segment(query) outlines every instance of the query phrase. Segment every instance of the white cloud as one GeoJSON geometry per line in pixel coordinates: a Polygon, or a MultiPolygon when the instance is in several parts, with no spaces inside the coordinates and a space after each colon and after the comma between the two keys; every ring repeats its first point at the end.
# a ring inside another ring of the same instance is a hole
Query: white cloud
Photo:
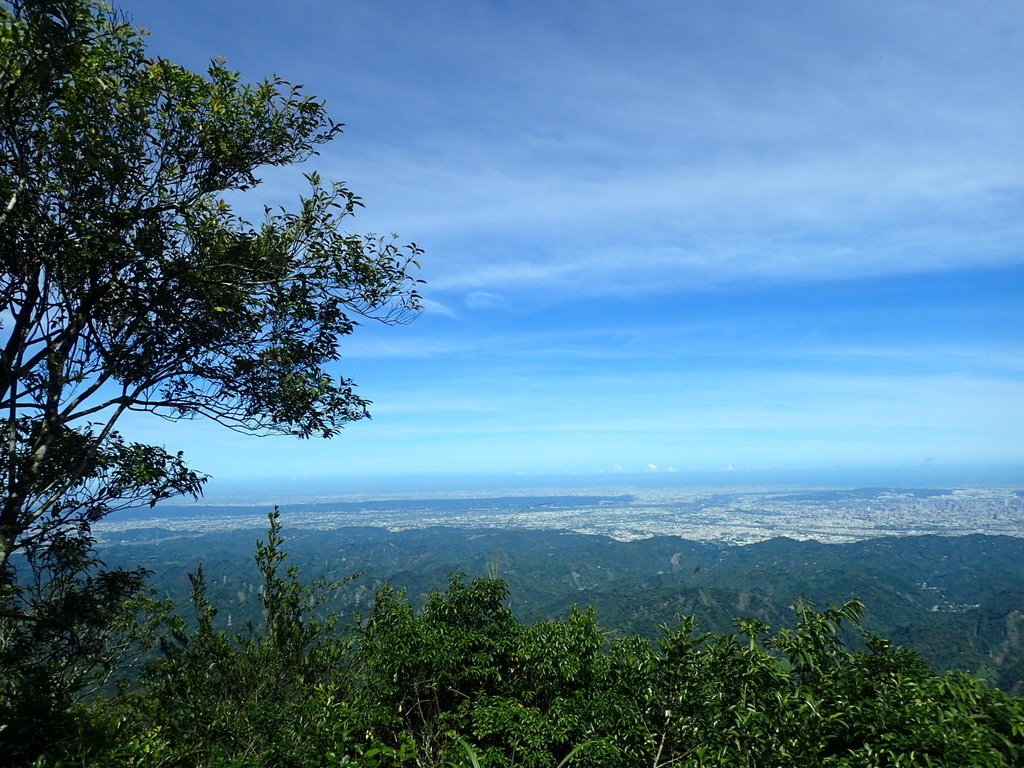
{"type": "MultiPolygon", "coordinates": [[[[895,147],[868,148],[783,162],[735,158],[713,164],[615,170],[595,181],[581,168],[518,168],[465,175],[459,166],[418,167],[415,206],[398,215],[403,231],[418,232],[444,250],[445,259],[425,262],[425,276],[433,291],[496,293],[527,290],[544,294],[570,292],[574,295],[661,292],[741,281],[791,281],[858,278],[1021,262],[1024,231],[1013,199],[1024,192],[1019,180],[1024,162],[1003,155],[970,162],[955,156],[928,157],[895,147]]],[[[407,157],[397,164],[406,170],[417,162],[407,157]]]]}
{"type": "Polygon", "coordinates": [[[457,313],[447,305],[437,300],[422,297],[421,302],[424,313],[443,316],[453,318],[457,317],[457,313]]]}
{"type": "MultiPolygon", "coordinates": [[[[177,39],[179,45],[227,54],[232,63],[262,68],[287,63],[298,71],[285,73],[337,106],[349,129],[314,161],[325,178],[347,179],[368,204],[351,223],[356,230],[398,231],[426,246],[425,273],[433,290],[502,295],[512,303],[520,296],[654,294],[745,281],[848,279],[1020,262],[1024,114],[1015,98],[1024,65],[1006,34],[1020,23],[1012,7],[988,7],[982,18],[968,6],[904,3],[897,9],[865,2],[821,10],[757,3],[738,12],[713,4],[647,3],[636,9],[605,1],[561,8],[530,2],[504,7],[483,5],[454,14],[432,4],[349,8],[292,18],[283,30],[273,14],[245,14],[246,33],[228,42],[213,25],[190,25],[143,2],[137,16],[155,30],[154,40],[177,39]],[[376,56],[381,39],[395,55],[376,56]]],[[[257,198],[285,202],[305,186],[299,174],[269,169],[257,198]]]]}
{"type": "Polygon", "coordinates": [[[506,305],[505,299],[500,295],[484,291],[475,290],[468,293],[465,298],[465,305],[471,309],[483,309],[501,307],[506,305]]]}

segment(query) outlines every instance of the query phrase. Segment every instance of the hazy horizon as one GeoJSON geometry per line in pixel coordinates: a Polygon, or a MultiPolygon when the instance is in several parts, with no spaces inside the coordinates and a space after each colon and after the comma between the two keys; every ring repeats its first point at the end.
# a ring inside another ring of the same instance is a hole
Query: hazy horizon
{"type": "Polygon", "coordinates": [[[663,472],[649,471],[597,473],[445,474],[349,477],[331,476],[211,479],[202,497],[195,501],[177,496],[162,502],[160,506],[278,503],[324,499],[391,497],[404,495],[422,496],[434,493],[440,497],[478,493],[484,498],[508,493],[525,493],[533,491],[587,492],[622,490],[632,488],[741,488],[764,487],[825,488],[887,488],[1024,487],[1024,467],[1017,465],[977,467],[941,467],[924,465],[916,467],[874,467],[815,469],[742,469],[663,472]]]}

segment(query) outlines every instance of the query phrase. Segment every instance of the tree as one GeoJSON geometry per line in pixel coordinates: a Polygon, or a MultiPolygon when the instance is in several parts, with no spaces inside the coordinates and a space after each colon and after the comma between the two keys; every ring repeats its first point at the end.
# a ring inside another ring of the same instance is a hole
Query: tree
{"type": "Polygon", "coordinates": [[[11,584],[10,555],[42,546],[69,532],[87,537],[91,524],[116,509],[200,491],[205,477],[187,467],[180,454],[128,441],[117,432],[118,420],[129,411],[148,412],[170,420],[207,418],[244,433],[333,437],[346,422],[366,417],[368,402],[356,393],[350,380],[333,378],[325,368],[340,358],[339,338],[351,333],[362,318],[401,322],[417,309],[415,245],[400,246],[394,237],[348,235],[340,228],[362,202],[342,184],[323,184],[315,172],[307,175],[311,190],[294,211],[264,209],[264,219],[256,226],[235,214],[224,195],[244,193],[259,184],[258,168],[303,162],[341,131],[320,102],[278,77],[247,86],[220,61],[213,61],[205,76],[146,54],[143,33],[95,0],[4,0],[0,5],[0,259],[0,404],[4,426],[0,473],[5,493],[0,515],[0,582],[11,584]]]}
{"type": "MultiPolygon", "coordinates": [[[[171,621],[172,632],[161,641],[164,656],[149,667],[137,695],[122,701],[119,722],[130,721],[129,729],[135,728],[163,765],[273,765],[318,766],[336,763],[324,758],[330,750],[340,751],[354,742],[347,703],[351,639],[339,633],[335,615],[320,615],[319,608],[344,582],[330,583],[321,579],[307,585],[300,580],[297,566],[287,566],[278,509],[270,515],[267,540],[257,542],[255,557],[260,572],[263,621],[259,626],[248,623],[245,631],[233,636],[215,624],[217,609],[206,596],[206,579],[202,568],[190,576],[196,620],[192,628],[179,616],[171,621]]],[[[111,740],[115,754],[106,756],[105,764],[134,764],[132,738],[122,733],[111,740]]]]}
{"type": "Polygon", "coordinates": [[[267,541],[256,543],[264,618],[233,637],[219,624],[201,571],[191,576],[196,621],[171,618],[172,634],[163,640],[164,657],[151,665],[132,694],[78,706],[64,731],[22,730],[4,754],[12,764],[104,766],[384,766],[631,767],[774,766],[852,768],[856,766],[1020,766],[1024,757],[1024,702],[961,673],[936,675],[913,653],[861,629],[862,604],[857,600],[819,611],[806,601],[796,601],[796,625],[775,630],[761,620],[737,620],[735,634],[698,633],[694,616],[665,627],[657,645],[637,635],[606,642],[593,610],[572,609],[568,617],[525,626],[507,608],[508,585],[504,581],[450,576],[447,591],[432,591],[418,611],[405,594],[386,587],[379,592],[370,613],[349,635],[337,634],[336,618],[321,612],[336,584],[303,585],[296,568],[288,566],[277,511],[271,515],[267,541]],[[861,650],[848,650],[844,637],[861,650]]]}
{"type": "Polygon", "coordinates": [[[234,213],[229,203],[259,184],[258,169],[304,162],[341,131],[321,103],[279,77],[248,86],[219,60],[203,75],[147,55],[142,32],[96,0],[0,0],[0,377],[0,720],[0,739],[22,744],[57,733],[72,700],[88,682],[101,682],[137,632],[136,610],[145,593],[145,572],[106,569],[93,550],[92,524],[116,510],[201,491],[206,477],[187,466],[182,454],[128,440],[117,430],[120,418],[135,410],[172,420],[206,418],[245,433],[332,437],[347,422],[368,416],[368,402],[327,369],[340,358],[339,342],[365,318],[401,323],[417,310],[416,245],[401,246],[394,237],[348,235],[342,227],[362,202],[342,184],[324,184],[315,173],[307,174],[310,190],[293,211],[267,208],[255,226],[234,213]]]}

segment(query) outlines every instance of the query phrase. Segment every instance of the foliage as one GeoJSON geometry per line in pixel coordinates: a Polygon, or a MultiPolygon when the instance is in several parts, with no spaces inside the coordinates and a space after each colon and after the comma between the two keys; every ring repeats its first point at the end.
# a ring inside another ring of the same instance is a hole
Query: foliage
{"type": "Polygon", "coordinates": [[[1024,758],[1024,702],[960,673],[935,675],[914,653],[860,629],[863,606],[858,600],[820,610],[804,599],[795,603],[795,623],[777,630],[756,619],[737,620],[735,633],[701,633],[692,616],[664,626],[657,644],[633,635],[607,642],[593,610],[572,610],[565,619],[524,625],[507,609],[508,587],[504,581],[451,575],[446,591],[433,591],[418,610],[401,591],[382,589],[368,616],[344,634],[317,607],[336,584],[303,585],[294,566],[286,569],[279,517],[274,513],[266,541],[257,543],[256,560],[262,579],[263,621],[232,637],[218,623],[202,570],[192,576],[195,621],[191,628],[179,617],[164,644],[164,654],[134,692],[79,707],[62,743],[51,748],[38,765],[235,766],[609,766],[758,766],[1015,766],[1024,758]]]}
{"type": "Polygon", "coordinates": [[[0,4],[0,455],[0,649],[5,665],[0,685],[0,712],[26,714],[24,690],[38,690],[39,706],[55,716],[96,667],[109,666],[144,589],[140,571],[107,570],[92,552],[91,525],[112,512],[184,494],[199,495],[205,477],[186,466],[182,454],[128,440],[116,428],[126,412],[145,412],[171,420],[205,418],[246,433],[331,437],[348,421],[367,417],[368,401],[355,393],[352,382],[327,371],[340,357],[339,338],[351,333],[362,317],[397,323],[419,306],[412,271],[419,248],[397,245],[394,238],[345,234],[341,227],[362,203],[344,186],[307,173],[310,190],[294,211],[264,209],[264,220],[255,226],[234,213],[229,202],[259,184],[259,168],[302,163],[341,131],[320,102],[278,77],[249,86],[218,60],[203,75],[147,55],[142,32],[97,0],[3,0],[0,4]]]}
{"type": "MultiPolygon", "coordinates": [[[[307,586],[300,582],[295,567],[283,568],[285,559],[278,511],[271,513],[267,539],[256,543],[256,562],[262,577],[260,596],[264,611],[262,626],[248,625],[244,633],[232,635],[216,624],[217,608],[206,598],[207,580],[202,566],[191,576],[194,619],[192,625],[176,616],[162,642],[163,655],[145,675],[143,689],[108,704],[100,716],[108,731],[105,738],[92,737],[93,745],[69,744],[64,755],[66,761],[82,749],[100,764],[221,765],[332,765],[324,756],[350,744],[346,681],[350,678],[350,640],[337,633],[335,619],[315,614],[326,593],[343,586],[320,581],[307,586]],[[97,758],[97,741],[105,745],[97,758]]],[[[361,743],[352,749],[366,752],[361,743]]],[[[372,754],[364,764],[374,765],[372,754]]]]}
{"type": "MultiPolygon", "coordinates": [[[[680,615],[700,615],[702,629],[724,634],[733,630],[732,617],[745,616],[783,627],[793,618],[793,594],[803,594],[821,606],[858,595],[871,607],[863,618],[865,629],[917,650],[934,670],[966,670],[1015,695],[1024,693],[1024,639],[1021,608],[1024,600],[1024,571],[1017,567],[1024,555],[1024,540],[1005,537],[897,537],[837,545],[779,540],[729,548],[672,537],[627,541],[549,530],[480,530],[429,528],[390,532],[380,528],[363,527],[328,530],[297,529],[289,538],[291,558],[305,569],[335,578],[356,570],[365,575],[349,589],[334,594],[327,607],[346,618],[370,605],[377,590],[386,583],[406,589],[413,607],[423,605],[430,591],[456,569],[490,574],[496,548],[500,547],[501,572],[508,580],[511,595],[508,605],[519,620],[529,623],[563,617],[574,602],[596,606],[602,627],[612,636],[640,634],[656,643],[661,623],[680,615]]],[[[108,562],[130,567],[141,563],[153,571],[151,581],[156,588],[182,602],[187,601],[187,583],[180,574],[195,565],[195,548],[201,547],[208,570],[223,575],[210,584],[210,597],[231,612],[236,622],[256,616],[255,575],[251,554],[252,532],[224,529],[180,539],[159,528],[146,527],[104,544],[101,551],[108,562]]],[[[234,515],[266,511],[223,507],[234,515]]],[[[860,649],[857,633],[842,636],[860,649]]],[[[292,512],[313,511],[319,508],[295,505],[292,512]]]]}
{"type": "Polygon", "coordinates": [[[394,322],[419,304],[411,271],[418,248],[397,246],[392,238],[348,235],[340,228],[361,201],[341,184],[324,185],[315,173],[307,174],[311,190],[294,211],[268,209],[257,227],[235,214],[225,198],[258,185],[258,168],[303,162],[341,131],[320,102],[278,77],[248,86],[220,61],[212,62],[205,76],[146,54],[142,33],[94,0],[9,0],[0,5],[0,273],[0,320],[3,324],[0,381],[4,444],[0,464],[6,499],[0,513],[0,564],[34,539],[48,540],[58,530],[79,531],[119,506],[152,503],[172,495],[199,492],[203,477],[185,467],[180,456],[119,438],[114,426],[127,411],[149,412],[169,419],[208,418],[243,432],[333,436],[345,422],[367,416],[367,401],[324,368],[339,358],[339,338],[352,332],[360,315],[394,322]]]}
{"type": "Polygon", "coordinates": [[[0,746],[13,765],[45,747],[74,737],[76,722],[68,710],[74,702],[101,691],[111,679],[132,674],[132,664],[151,643],[169,606],[154,599],[145,585],[145,570],[108,569],[93,555],[89,541],[80,536],[58,536],[46,547],[29,546],[24,556],[23,568],[30,576],[19,587],[0,585],[0,746]]]}
{"type": "Polygon", "coordinates": [[[460,738],[477,744],[487,765],[551,766],[565,757],[583,737],[581,711],[604,663],[600,653],[604,641],[593,612],[574,611],[566,621],[547,622],[528,627],[520,624],[503,604],[507,597],[507,583],[494,579],[477,579],[466,585],[462,574],[451,576],[446,593],[433,592],[419,615],[413,611],[405,596],[386,589],[379,594],[369,619],[358,628],[360,658],[365,662],[369,699],[364,709],[374,715],[370,725],[384,741],[410,733],[427,765],[451,755],[460,738]]]}

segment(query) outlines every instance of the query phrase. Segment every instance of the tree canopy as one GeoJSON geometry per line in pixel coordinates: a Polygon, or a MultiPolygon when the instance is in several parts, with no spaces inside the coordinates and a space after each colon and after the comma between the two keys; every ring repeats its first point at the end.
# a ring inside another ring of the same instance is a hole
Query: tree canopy
{"type": "Polygon", "coordinates": [[[315,172],[306,174],[310,189],[293,210],[264,208],[263,219],[254,225],[234,212],[228,198],[258,186],[260,167],[302,163],[341,131],[321,102],[279,77],[250,85],[216,59],[204,75],[147,54],[143,32],[95,0],[10,0],[0,4],[0,404],[4,412],[0,475],[6,493],[0,515],[0,564],[6,565],[12,552],[51,541],[57,531],[87,533],[90,524],[116,508],[200,490],[204,477],[162,447],[132,443],[117,432],[118,419],[135,410],[171,419],[207,418],[245,433],[332,437],[347,422],[366,417],[368,401],[355,392],[352,382],[327,370],[340,356],[339,338],[351,333],[362,317],[397,323],[419,308],[413,269],[419,249],[388,237],[351,235],[342,229],[361,201],[341,183],[324,183],[315,172]]]}
{"type": "Polygon", "coordinates": [[[169,420],[203,418],[245,433],[332,437],[349,421],[368,417],[368,403],[335,368],[342,340],[365,318],[399,323],[418,310],[416,246],[398,244],[396,236],[352,235],[344,228],[362,201],[341,183],[324,183],[314,171],[306,174],[309,189],[292,209],[264,207],[255,224],[232,210],[241,198],[248,209],[262,167],[301,164],[342,131],[321,102],[280,77],[249,85],[218,59],[202,74],[147,54],[144,33],[98,0],[0,0],[0,485],[0,731],[13,741],[44,737],[77,696],[104,683],[125,652],[159,622],[160,610],[151,611],[148,625],[135,620],[148,600],[144,569],[107,569],[93,550],[92,525],[115,510],[200,491],[206,478],[168,448],[132,441],[117,428],[125,413],[142,412],[169,420]]]}
{"type": "Polygon", "coordinates": [[[196,619],[190,627],[179,617],[163,651],[132,694],[78,708],[72,720],[26,757],[44,755],[36,765],[235,766],[494,767],[703,768],[710,766],[867,768],[877,766],[1014,766],[1024,757],[1024,702],[960,673],[935,674],[913,653],[861,629],[862,603],[856,600],[822,610],[798,600],[791,625],[775,629],[757,620],[738,620],[732,633],[700,632],[694,616],[664,626],[657,644],[633,635],[607,640],[594,610],[571,609],[567,617],[530,625],[519,622],[507,607],[508,585],[502,580],[451,576],[446,591],[433,590],[418,609],[406,594],[385,587],[351,633],[343,634],[316,607],[338,584],[304,586],[295,567],[287,568],[279,517],[272,513],[267,541],[256,546],[264,621],[233,635],[219,620],[202,570],[191,576],[196,619]]]}

